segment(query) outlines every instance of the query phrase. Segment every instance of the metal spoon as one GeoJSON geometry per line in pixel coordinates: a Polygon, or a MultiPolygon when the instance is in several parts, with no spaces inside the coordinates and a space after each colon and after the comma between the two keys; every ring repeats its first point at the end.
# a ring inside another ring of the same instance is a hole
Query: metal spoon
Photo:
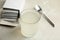
{"type": "Polygon", "coordinates": [[[41,13],[43,17],[49,22],[52,27],[55,27],[54,23],[43,13],[42,14],[42,10],[40,6],[38,5],[36,5],[34,9],[40,13],[40,15],[41,13]]]}

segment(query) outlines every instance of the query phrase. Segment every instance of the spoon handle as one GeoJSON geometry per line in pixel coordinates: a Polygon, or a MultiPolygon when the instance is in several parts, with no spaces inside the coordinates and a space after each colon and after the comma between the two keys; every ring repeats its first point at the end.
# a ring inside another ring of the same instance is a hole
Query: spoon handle
{"type": "Polygon", "coordinates": [[[55,27],[54,23],[44,14],[42,14],[45,19],[49,22],[52,27],[55,27]]]}

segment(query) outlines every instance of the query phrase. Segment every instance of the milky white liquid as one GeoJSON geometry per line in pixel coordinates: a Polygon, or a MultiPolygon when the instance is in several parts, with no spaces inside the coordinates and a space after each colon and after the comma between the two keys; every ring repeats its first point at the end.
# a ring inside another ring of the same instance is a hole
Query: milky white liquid
{"type": "Polygon", "coordinates": [[[34,10],[27,10],[25,11],[24,11],[20,14],[22,14],[21,17],[21,21],[25,22],[26,23],[35,23],[39,21],[41,16],[39,13],[34,10]]]}
{"type": "Polygon", "coordinates": [[[40,19],[41,15],[37,12],[34,10],[25,10],[27,11],[23,11],[21,17],[20,21],[21,27],[21,33],[26,37],[31,37],[36,33],[37,29],[38,28],[36,24],[40,19]]]}

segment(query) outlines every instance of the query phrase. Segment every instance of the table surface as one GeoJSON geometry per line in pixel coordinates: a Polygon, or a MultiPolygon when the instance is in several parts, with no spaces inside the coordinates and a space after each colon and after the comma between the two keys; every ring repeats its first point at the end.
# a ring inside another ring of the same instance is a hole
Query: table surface
{"type": "MultiPolygon", "coordinates": [[[[26,2],[24,8],[29,8],[37,4],[39,4],[43,10],[43,13],[45,13],[45,15],[55,24],[55,27],[54,28],[45,20],[44,17],[41,17],[40,21],[38,23],[37,25],[39,27],[38,30],[35,36],[31,38],[24,38],[20,35],[20,28],[18,28],[16,30],[14,30],[14,32],[11,32],[13,29],[12,30],[9,28],[6,29],[6,28],[4,28],[2,29],[2,27],[0,28],[1,30],[0,30],[1,31],[1,35],[2,35],[2,33],[4,33],[3,36],[0,37],[1,38],[1,40],[5,40],[6,39],[6,40],[60,40],[60,31],[59,31],[60,30],[60,0],[34,0],[32,1],[32,0],[26,0],[26,2]],[[3,30],[2,32],[1,30],[3,30]],[[9,29],[7,30],[7,29],[9,29]],[[6,34],[4,35],[4,34],[6,34]],[[6,32],[5,32],[6,31],[6,32]],[[9,32],[10,31],[10,32],[9,32]],[[10,32],[11,32],[11,33],[10,32]],[[9,34],[8,34],[9,33],[9,34]],[[6,37],[5,37],[6,36],[6,37]]],[[[11,0],[10,3],[9,3],[9,1],[7,1],[9,4],[7,4],[8,5],[8,7],[14,8],[14,7],[17,7],[18,9],[21,8],[19,6],[16,6],[17,4],[15,5],[16,2],[19,4],[18,2],[19,2],[19,0],[18,1],[15,1],[15,3],[13,3],[14,1],[11,0]],[[10,4],[12,2],[13,4],[10,4]],[[11,5],[13,5],[11,6],[11,5]],[[12,7],[12,6],[14,6],[12,7]]],[[[6,5],[6,4],[5,5],[6,5]]]]}

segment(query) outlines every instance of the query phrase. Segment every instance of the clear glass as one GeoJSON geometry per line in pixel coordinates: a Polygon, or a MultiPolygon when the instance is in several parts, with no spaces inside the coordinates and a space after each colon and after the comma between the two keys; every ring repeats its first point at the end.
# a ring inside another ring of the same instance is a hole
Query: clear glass
{"type": "Polygon", "coordinates": [[[21,12],[21,16],[19,20],[19,22],[21,26],[21,32],[23,36],[27,37],[31,37],[36,33],[38,28],[37,24],[40,20],[41,16],[41,14],[39,14],[36,10],[32,9],[26,9],[21,12]]]}

